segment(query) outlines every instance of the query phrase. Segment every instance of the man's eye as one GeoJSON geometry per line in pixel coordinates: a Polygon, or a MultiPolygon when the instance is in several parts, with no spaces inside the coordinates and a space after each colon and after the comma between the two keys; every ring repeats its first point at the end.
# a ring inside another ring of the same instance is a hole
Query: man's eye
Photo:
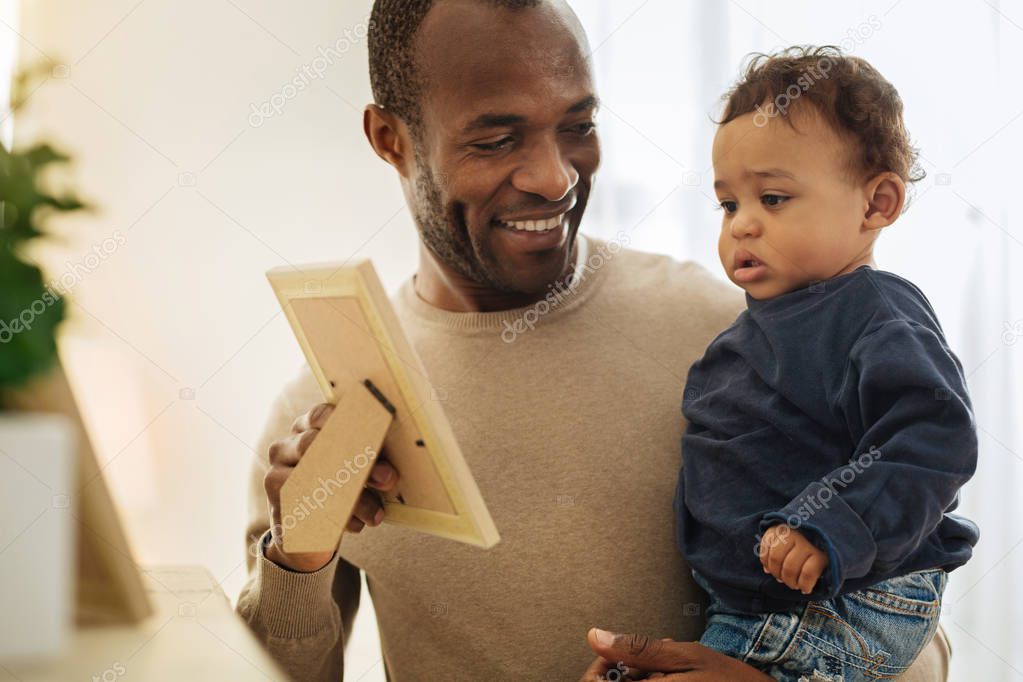
{"type": "Polygon", "coordinates": [[[569,129],[573,132],[581,136],[588,136],[596,130],[596,123],[592,122],[585,122],[573,126],[569,129]]]}
{"type": "Polygon", "coordinates": [[[737,209],[737,202],[725,200],[720,202],[720,208],[724,210],[728,214],[734,213],[737,209]]]}
{"type": "Polygon", "coordinates": [[[765,205],[770,206],[778,206],[780,205],[789,199],[789,197],[778,195],[769,194],[762,197],[762,201],[765,205]]]}
{"type": "Polygon", "coordinates": [[[493,142],[477,143],[470,145],[475,149],[487,152],[494,152],[503,150],[507,147],[514,141],[510,135],[493,142]]]}

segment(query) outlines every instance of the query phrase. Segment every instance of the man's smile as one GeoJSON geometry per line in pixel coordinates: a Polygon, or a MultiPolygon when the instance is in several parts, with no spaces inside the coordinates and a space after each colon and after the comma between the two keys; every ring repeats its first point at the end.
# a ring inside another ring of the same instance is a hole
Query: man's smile
{"type": "Polygon", "coordinates": [[[521,220],[516,221],[498,220],[499,226],[520,231],[537,232],[545,232],[553,229],[561,225],[567,213],[562,213],[546,219],[541,218],[537,219],[521,220]]]}
{"type": "Polygon", "coordinates": [[[567,204],[549,209],[545,212],[538,212],[516,215],[506,215],[495,219],[494,223],[499,227],[521,232],[548,232],[564,225],[569,214],[575,207],[578,199],[573,195],[567,204]]]}
{"type": "Polygon", "coordinates": [[[512,250],[518,252],[541,252],[562,248],[567,241],[570,232],[575,201],[574,197],[571,203],[554,213],[549,211],[545,214],[538,214],[496,218],[492,221],[496,235],[512,250]]]}

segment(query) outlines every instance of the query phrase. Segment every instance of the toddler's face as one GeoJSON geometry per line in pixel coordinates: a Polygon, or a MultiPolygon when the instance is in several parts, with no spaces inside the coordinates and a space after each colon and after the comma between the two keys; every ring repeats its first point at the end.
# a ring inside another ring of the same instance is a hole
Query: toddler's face
{"type": "Polygon", "coordinates": [[[724,213],[719,241],[719,256],[729,278],[756,299],[768,299],[854,270],[861,265],[872,263],[872,247],[877,233],[863,225],[870,206],[866,183],[853,179],[850,169],[851,143],[839,137],[811,106],[789,111],[794,118],[795,128],[779,116],[767,120],[750,113],[719,127],[713,146],[714,187],[724,213]]]}

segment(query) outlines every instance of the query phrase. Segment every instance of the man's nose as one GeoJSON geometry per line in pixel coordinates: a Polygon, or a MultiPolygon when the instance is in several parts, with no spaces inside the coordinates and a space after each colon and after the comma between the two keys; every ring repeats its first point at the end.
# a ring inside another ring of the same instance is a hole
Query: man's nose
{"type": "Polygon", "coordinates": [[[536,144],[526,160],[513,176],[512,181],[515,188],[521,191],[541,196],[548,201],[553,202],[564,199],[579,182],[579,174],[572,163],[564,155],[556,142],[551,140],[536,144]]]}

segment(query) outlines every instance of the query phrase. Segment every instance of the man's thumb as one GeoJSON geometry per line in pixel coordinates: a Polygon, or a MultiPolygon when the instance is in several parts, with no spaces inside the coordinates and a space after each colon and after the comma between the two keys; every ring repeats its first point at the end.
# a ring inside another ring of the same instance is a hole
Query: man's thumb
{"type": "Polygon", "coordinates": [[[686,647],[691,643],[682,643],[667,639],[656,639],[638,634],[618,634],[594,628],[587,633],[588,643],[597,654],[612,664],[623,663],[627,666],[641,669],[646,671],[677,672],[687,669],[686,647]]]}

